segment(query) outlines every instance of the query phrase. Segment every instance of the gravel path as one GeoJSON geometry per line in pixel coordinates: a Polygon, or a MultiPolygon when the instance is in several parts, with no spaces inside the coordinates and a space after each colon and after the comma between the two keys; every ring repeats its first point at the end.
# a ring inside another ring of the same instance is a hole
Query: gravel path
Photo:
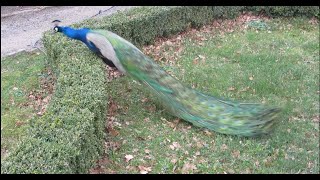
{"type": "Polygon", "coordinates": [[[52,21],[58,19],[62,21],[64,25],[68,25],[85,20],[91,18],[100,18],[111,14],[121,10],[129,9],[134,6],[65,6],[1,6],[1,58],[18,52],[25,51],[30,51],[35,49],[35,43],[42,37],[42,33],[53,28],[52,21]],[[102,12],[98,14],[100,10],[102,12]]]}

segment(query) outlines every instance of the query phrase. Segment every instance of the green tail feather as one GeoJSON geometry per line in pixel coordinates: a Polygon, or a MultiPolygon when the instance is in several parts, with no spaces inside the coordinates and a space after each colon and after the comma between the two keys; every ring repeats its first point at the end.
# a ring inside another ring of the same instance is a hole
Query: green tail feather
{"type": "Polygon", "coordinates": [[[107,46],[103,42],[108,40],[111,44],[116,56],[112,61],[119,61],[125,72],[127,74],[144,84],[153,91],[154,94],[160,99],[162,103],[172,114],[193,124],[196,126],[206,128],[220,133],[244,136],[256,136],[269,133],[273,129],[276,118],[280,111],[278,108],[267,107],[261,104],[249,104],[226,100],[204,94],[200,92],[185,86],[167,73],[151,59],[146,56],[138,49],[129,42],[120,37],[115,34],[108,31],[95,31],[100,34],[92,39],[99,39],[100,44],[94,43],[99,47],[107,46]],[[101,41],[102,37],[105,41],[101,41]]]}

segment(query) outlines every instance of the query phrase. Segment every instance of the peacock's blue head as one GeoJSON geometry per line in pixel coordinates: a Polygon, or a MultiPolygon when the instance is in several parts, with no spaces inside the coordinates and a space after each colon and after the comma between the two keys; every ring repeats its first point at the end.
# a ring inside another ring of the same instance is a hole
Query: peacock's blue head
{"type": "Polygon", "coordinates": [[[80,40],[85,43],[87,43],[86,36],[89,31],[89,29],[87,28],[76,29],[66,26],[59,26],[60,20],[54,20],[52,23],[55,25],[53,29],[55,33],[58,32],[62,33],[68,37],[74,39],[80,40]]]}
{"type": "Polygon", "coordinates": [[[62,32],[62,29],[59,25],[59,23],[62,21],[58,20],[55,20],[51,22],[55,24],[53,25],[55,25],[53,29],[55,33],[56,32],[62,32]]]}
{"type": "Polygon", "coordinates": [[[91,30],[87,28],[76,29],[66,26],[59,26],[60,20],[54,20],[52,23],[55,25],[53,29],[55,33],[58,32],[62,33],[68,37],[74,39],[79,40],[86,44],[88,47],[90,49],[95,52],[99,51],[99,49],[93,44],[88,41],[86,37],[87,33],[91,30]]]}

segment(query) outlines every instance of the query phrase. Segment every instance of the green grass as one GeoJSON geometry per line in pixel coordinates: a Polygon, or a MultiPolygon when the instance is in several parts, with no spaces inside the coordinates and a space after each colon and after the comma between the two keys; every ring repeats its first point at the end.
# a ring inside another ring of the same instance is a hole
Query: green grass
{"type": "Polygon", "coordinates": [[[35,53],[19,53],[19,54],[1,59],[1,160],[6,151],[10,151],[24,136],[28,127],[28,121],[36,115],[36,110],[27,104],[30,100],[28,98],[30,91],[38,91],[41,89],[40,84],[40,77],[45,74],[42,73],[45,67],[45,57],[43,54],[35,53]]]}
{"type": "MultiPolygon", "coordinates": [[[[251,28],[244,29],[235,27],[235,31],[221,34],[218,30],[212,29],[208,32],[202,31],[187,34],[182,40],[181,45],[183,49],[178,60],[170,59],[166,62],[159,63],[187,85],[194,85],[197,89],[214,95],[245,102],[257,102],[282,107],[278,125],[270,136],[256,138],[246,138],[207,132],[184,121],[180,121],[176,126],[176,118],[168,114],[150,95],[145,87],[127,77],[118,78],[108,83],[108,93],[118,108],[113,109],[113,128],[120,134],[107,140],[112,144],[118,144],[119,148],[107,149],[108,162],[103,170],[106,173],[140,173],[138,166],[151,167],[150,173],[319,173],[319,26],[310,24],[309,19],[300,18],[272,19],[266,23],[271,27],[270,31],[257,31],[251,28]],[[207,39],[200,46],[196,36],[201,36],[207,39]],[[205,57],[205,61],[193,62],[199,55],[205,57]],[[128,162],[124,161],[127,154],[134,157],[128,162]]],[[[174,55],[174,51],[165,46],[161,46],[160,53],[166,52],[169,57],[174,55]]],[[[155,58],[157,54],[150,55],[155,58]]]]}

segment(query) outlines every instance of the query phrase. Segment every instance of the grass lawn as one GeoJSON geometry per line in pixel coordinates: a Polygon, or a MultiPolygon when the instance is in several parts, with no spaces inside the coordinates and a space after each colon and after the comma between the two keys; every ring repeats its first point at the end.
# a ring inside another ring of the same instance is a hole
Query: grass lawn
{"type": "Polygon", "coordinates": [[[35,116],[37,112],[40,112],[41,104],[43,104],[43,98],[48,92],[42,91],[42,86],[41,79],[46,76],[45,71],[45,56],[42,54],[34,52],[35,53],[19,53],[19,54],[1,59],[1,160],[5,156],[7,151],[14,147],[23,137],[28,127],[29,120],[35,116]]]}
{"type": "Polygon", "coordinates": [[[113,80],[107,84],[110,97],[109,118],[112,127],[106,148],[107,157],[101,160],[96,169],[101,173],[319,173],[319,24],[304,18],[290,18],[288,19],[263,19],[268,28],[260,30],[253,27],[234,24],[230,21],[215,22],[198,30],[194,29],[176,36],[169,39],[159,39],[154,45],[145,47],[144,52],[153,58],[171,74],[186,84],[207,93],[239,101],[262,103],[277,106],[283,109],[278,119],[278,125],[270,136],[255,138],[248,138],[219,134],[195,127],[168,114],[155,100],[144,86],[125,76],[113,80]]]}
{"type": "MultiPolygon", "coordinates": [[[[106,83],[109,97],[108,123],[109,127],[109,134],[106,144],[106,157],[101,159],[95,169],[90,169],[91,173],[319,173],[319,22],[305,18],[273,19],[263,19],[268,28],[252,24],[242,25],[243,20],[247,17],[241,16],[235,21],[216,21],[197,30],[192,29],[168,39],[158,39],[154,45],[144,47],[143,51],[171,74],[187,85],[212,95],[244,102],[264,103],[283,108],[273,133],[268,136],[253,138],[247,138],[220,134],[196,127],[167,113],[143,85],[126,76],[118,77],[106,83]]],[[[37,53],[21,54],[1,59],[1,159],[22,139],[28,127],[29,120],[42,113],[46,104],[50,99],[52,78],[47,68],[45,55],[37,53]]]]}

